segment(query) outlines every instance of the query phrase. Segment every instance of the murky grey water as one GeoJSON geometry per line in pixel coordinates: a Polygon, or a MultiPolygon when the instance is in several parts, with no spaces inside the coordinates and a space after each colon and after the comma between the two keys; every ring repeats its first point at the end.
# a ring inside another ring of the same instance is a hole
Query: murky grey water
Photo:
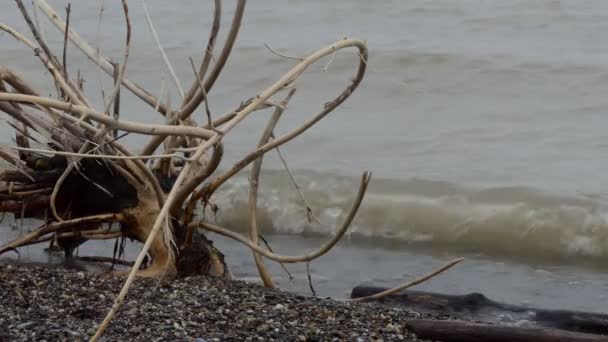
{"type": "MultiPolygon", "coordinates": [[[[288,234],[270,236],[278,250],[293,252],[318,245],[322,236],[330,234],[351,201],[357,182],[355,175],[365,169],[372,169],[376,178],[347,242],[312,265],[320,294],[341,296],[361,280],[388,285],[422,273],[453,256],[467,255],[467,261],[423,288],[453,293],[482,291],[494,299],[557,308],[608,311],[608,222],[606,214],[608,134],[606,128],[608,81],[608,4],[604,1],[407,1],[250,1],[237,46],[210,97],[212,113],[224,113],[271,84],[294,63],[271,54],[263,44],[292,55],[305,55],[345,35],[366,39],[370,47],[369,71],[360,89],[332,115],[283,150],[325,227],[310,225],[286,176],[279,171],[268,172],[262,180],[261,218],[268,233],[288,234]]],[[[192,1],[166,2],[157,0],[148,2],[160,36],[184,86],[192,80],[188,57],[200,58],[211,19],[210,5],[192,1]]],[[[283,133],[313,113],[342,88],[354,71],[356,57],[344,50],[322,71],[328,60],[315,66],[299,81],[298,92],[278,129],[283,133]]],[[[162,78],[171,82],[145,24],[140,1],[130,1],[134,40],[127,75],[158,94],[162,78]]],[[[98,40],[104,54],[120,61],[124,30],[118,2],[106,1],[100,38],[96,38],[96,3],[72,2],[72,25],[92,42],[98,40]]],[[[40,89],[50,86],[33,55],[3,33],[0,37],[0,63],[15,68],[40,89]]],[[[250,151],[268,115],[254,115],[227,140],[224,168],[250,151]]],[[[243,227],[245,178],[229,183],[219,195],[220,221],[232,227],[243,227]]],[[[70,48],[71,72],[81,69],[87,80],[85,88],[96,103],[100,103],[98,75],[76,48],[70,48]]],[[[226,241],[221,243],[236,273],[247,278],[254,275],[249,253],[226,241]]],[[[132,120],[162,121],[144,105],[124,99],[123,115],[132,120]]],[[[0,3],[0,20],[25,31],[12,2],[0,3]]],[[[57,52],[61,41],[51,24],[43,21],[48,37],[53,36],[57,52]]],[[[303,268],[296,267],[296,288],[306,291],[303,268]]],[[[280,170],[280,162],[273,155],[264,162],[267,169],[280,170]]],[[[227,26],[233,2],[226,2],[223,24],[227,26]]],[[[146,140],[143,136],[130,139],[132,147],[146,140]]],[[[172,103],[179,102],[177,93],[172,91],[172,103]]],[[[65,1],[50,1],[60,9],[65,1]]],[[[10,132],[3,123],[1,134],[10,132]]]]}

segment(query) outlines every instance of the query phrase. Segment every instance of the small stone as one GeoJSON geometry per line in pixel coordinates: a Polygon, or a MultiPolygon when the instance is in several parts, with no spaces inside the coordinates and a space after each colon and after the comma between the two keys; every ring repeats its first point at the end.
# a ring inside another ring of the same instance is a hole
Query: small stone
{"type": "Polygon", "coordinates": [[[99,294],[99,298],[101,299],[105,299],[106,298],[105,295],[101,294],[99,294]]]}
{"type": "Polygon", "coordinates": [[[35,324],[34,322],[30,321],[23,323],[18,325],[17,328],[17,329],[22,330],[27,328],[35,324]]]}
{"type": "Polygon", "coordinates": [[[177,330],[180,330],[181,328],[179,324],[177,323],[173,323],[173,327],[177,330]]]}
{"type": "Polygon", "coordinates": [[[281,304],[278,304],[274,306],[274,309],[277,310],[281,310],[285,309],[285,306],[281,304]]]}
{"type": "Polygon", "coordinates": [[[307,340],[305,336],[303,335],[299,335],[298,338],[299,341],[306,342],[307,340]]]}

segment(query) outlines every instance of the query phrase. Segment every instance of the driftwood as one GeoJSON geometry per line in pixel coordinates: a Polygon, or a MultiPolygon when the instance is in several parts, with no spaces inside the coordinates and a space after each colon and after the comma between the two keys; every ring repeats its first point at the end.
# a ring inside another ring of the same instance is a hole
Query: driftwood
{"type": "Polygon", "coordinates": [[[413,332],[420,338],[436,341],[449,342],[527,342],[531,341],[538,342],[604,342],[608,341],[608,336],[597,335],[571,332],[562,330],[541,328],[527,328],[504,326],[490,324],[451,320],[431,320],[415,319],[413,320],[408,320],[405,324],[408,329],[413,332]]]}
{"type": "MultiPolygon", "coordinates": [[[[70,6],[65,20],[44,0],[33,0],[33,6],[51,21],[63,39],[61,59],[53,54],[53,46],[48,45],[22,0],[15,0],[16,9],[24,19],[31,34],[31,38],[0,22],[0,29],[18,42],[41,62],[41,75],[50,75],[57,95],[46,97],[52,90],[36,90],[10,66],[0,65],[0,111],[15,132],[15,145],[0,147],[0,158],[11,166],[0,169],[0,213],[13,213],[16,219],[36,218],[42,221],[39,227],[1,245],[0,254],[38,243],[51,243],[50,249],[61,248],[67,258],[73,258],[72,251],[89,240],[117,239],[116,246],[123,246],[126,238],[144,243],[136,261],[120,261],[116,258],[90,257],[79,260],[132,266],[125,283],[112,308],[92,339],[97,341],[122,304],[135,276],[167,278],[197,274],[230,276],[224,256],[205,235],[210,231],[235,239],[251,250],[261,278],[266,287],[275,286],[262,258],[266,258],[282,263],[309,262],[327,253],[343,236],[358,212],[372,174],[363,173],[352,207],[336,230],[335,236],[317,250],[297,256],[279,255],[259,245],[257,214],[258,183],[263,155],[291,141],[320,121],[351,96],[363,79],[367,66],[368,50],[365,42],[358,39],[344,38],[303,58],[296,58],[291,69],[262,91],[252,92],[250,98],[235,102],[234,109],[224,114],[212,113],[209,104],[211,92],[233,50],[245,10],[246,0],[237,0],[224,43],[218,43],[222,11],[222,0],[214,0],[213,22],[200,64],[191,59],[193,74],[190,88],[183,88],[162,46],[146,4],[142,1],[148,25],[182,102],[174,106],[163,99],[163,93],[155,95],[127,77],[132,27],[127,0],[121,0],[125,26],[122,55],[118,63],[114,63],[98,49],[79,35],[70,24],[70,6]],[[354,75],[342,92],[319,105],[319,111],[283,135],[275,134],[274,127],[288,108],[298,77],[322,58],[330,58],[345,48],[359,56],[354,75]],[[206,208],[214,208],[214,194],[227,180],[251,165],[248,235],[239,234],[217,225],[204,215],[206,208]],[[256,146],[238,162],[218,173],[225,151],[222,139],[252,113],[274,107],[274,112],[256,146]],[[73,44],[91,61],[100,79],[104,72],[114,83],[108,97],[102,90],[103,105],[94,105],[84,93],[79,73],[69,72],[68,44],[73,44]],[[166,124],[153,124],[129,120],[130,113],[119,107],[126,99],[119,100],[120,92],[126,89],[148,105],[150,112],[163,116],[166,124]],[[128,133],[149,136],[149,140],[138,154],[119,140],[128,133]],[[196,123],[191,116],[202,104],[207,118],[206,123],[196,123]]],[[[315,217],[296,184],[309,218],[315,217]]],[[[284,156],[280,156],[287,169],[284,156]]]]}
{"type": "MultiPolygon", "coordinates": [[[[530,325],[544,329],[543,332],[550,331],[565,331],[601,335],[608,339],[608,314],[559,310],[549,310],[506,304],[494,301],[479,293],[474,293],[463,295],[449,295],[437,293],[418,291],[404,291],[380,298],[376,302],[391,306],[405,308],[420,312],[437,313],[468,321],[482,321],[492,320],[491,316],[513,317],[516,321],[527,321],[530,325]]],[[[352,298],[368,297],[387,289],[367,286],[356,286],[351,293],[352,298]]],[[[512,326],[498,327],[492,326],[493,331],[519,330],[524,328],[512,326]]],[[[472,330],[476,327],[472,325],[466,328],[472,330]]]]}
{"type": "MultiPolygon", "coordinates": [[[[184,88],[163,48],[146,4],[142,0],[148,26],[182,101],[175,106],[163,99],[163,82],[160,95],[155,95],[127,77],[132,27],[127,0],[121,0],[125,27],[122,55],[118,63],[103,55],[101,51],[79,35],[69,23],[70,6],[65,20],[44,0],[33,0],[33,6],[51,21],[63,39],[62,58],[55,56],[21,0],[15,0],[16,8],[27,24],[31,38],[2,23],[0,29],[21,44],[41,62],[41,74],[52,78],[56,95],[40,96],[53,91],[35,89],[19,73],[5,65],[0,65],[0,111],[15,133],[13,146],[0,146],[0,158],[11,166],[0,168],[0,213],[13,213],[15,219],[36,218],[42,222],[39,227],[0,245],[0,255],[33,244],[50,243],[49,250],[60,248],[70,260],[74,260],[73,250],[90,240],[117,239],[114,258],[90,257],[79,260],[132,266],[125,283],[104,321],[100,324],[92,340],[99,339],[123,302],[136,276],[164,278],[201,274],[231,277],[224,257],[205,233],[210,231],[235,240],[250,249],[264,286],[275,287],[272,276],[264,264],[264,257],[283,264],[309,262],[331,250],[345,234],[360,208],[371,178],[371,172],[363,172],[353,203],[333,237],[318,249],[298,256],[280,255],[261,245],[257,217],[257,200],[262,159],[266,154],[293,140],[316,124],[351,96],[363,79],[367,68],[368,50],[365,41],[349,38],[341,39],[303,58],[292,58],[294,66],[265,89],[252,93],[250,98],[235,102],[234,110],[221,114],[211,112],[209,103],[212,90],[233,50],[245,11],[246,0],[237,0],[224,43],[218,44],[222,11],[222,0],[214,0],[213,22],[200,64],[190,60],[194,73],[190,87],[184,88]],[[274,127],[287,110],[298,79],[309,67],[324,58],[333,58],[339,50],[349,50],[358,56],[354,74],[341,93],[320,104],[318,111],[282,135],[274,133],[274,127]],[[239,172],[251,166],[248,233],[243,235],[219,226],[204,214],[208,208],[215,208],[214,195],[219,188],[239,172]],[[275,110],[256,145],[236,163],[219,172],[225,151],[223,139],[252,113],[270,108],[275,110]],[[73,44],[91,61],[100,79],[104,72],[114,84],[108,96],[102,91],[103,104],[95,106],[82,89],[83,82],[78,73],[68,72],[67,44],[73,44]],[[166,124],[153,124],[129,120],[130,113],[120,108],[127,98],[118,99],[123,90],[128,90],[149,106],[150,112],[163,116],[166,124]],[[118,261],[127,238],[144,243],[135,261],[118,261]],[[119,140],[127,134],[148,135],[148,141],[138,154],[119,140]],[[196,123],[191,116],[200,107],[205,109],[206,123],[196,123]]],[[[457,259],[431,273],[388,292],[415,285],[453,266],[462,259],[457,259]]],[[[318,221],[290,171],[283,155],[279,154],[305,205],[308,218],[318,221]]]]}

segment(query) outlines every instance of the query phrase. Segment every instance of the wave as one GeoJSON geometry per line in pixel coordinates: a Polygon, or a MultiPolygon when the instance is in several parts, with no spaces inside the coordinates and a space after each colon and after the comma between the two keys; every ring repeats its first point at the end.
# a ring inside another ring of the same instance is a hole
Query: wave
{"type": "MultiPolygon", "coordinates": [[[[472,189],[454,184],[420,179],[396,180],[373,180],[361,209],[347,235],[352,238],[389,243],[394,246],[429,246],[448,251],[470,252],[530,259],[608,259],[608,208],[602,198],[587,196],[558,196],[523,187],[506,187],[483,189],[472,189]]],[[[287,176],[277,171],[270,171],[262,178],[259,202],[259,222],[263,231],[282,234],[333,234],[350,207],[359,183],[356,178],[313,172],[297,172],[297,180],[321,225],[309,222],[301,200],[287,176]]],[[[217,204],[221,208],[216,220],[232,229],[243,230],[247,227],[247,200],[248,182],[246,177],[241,177],[228,184],[218,193],[217,204]]]]}

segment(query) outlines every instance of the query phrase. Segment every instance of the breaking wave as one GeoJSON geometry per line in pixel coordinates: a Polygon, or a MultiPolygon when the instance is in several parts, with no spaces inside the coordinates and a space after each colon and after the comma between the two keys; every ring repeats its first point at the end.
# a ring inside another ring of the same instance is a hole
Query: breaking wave
{"type": "MultiPolygon", "coordinates": [[[[448,250],[538,259],[560,259],[573,258],[608,259],[608,214],[606,203],[597,196],[558,196],[523,187],[510,187],[483,189],[472,189],[449,183],[416,179],[402,181],[375,179],[371,184],[361,209],[347,235],[351,238],[380,241],[395,246],[433,246],[448,250]]],[[[305,208],[287,174],[271,171],[262,176],[258,218],[263,231],[282,234],[306,234],[331,235],[348,211],[357,189],[359,179],[313,172],[297,172],[297,180],[321,225],[309,222],[305,208]]],[[[221,210],[216,217],[217,221],[235,230],[243,230],[247,225],[247,178],[242,176],[224,187],[218,194],[217,203],[221,210]]]]}

